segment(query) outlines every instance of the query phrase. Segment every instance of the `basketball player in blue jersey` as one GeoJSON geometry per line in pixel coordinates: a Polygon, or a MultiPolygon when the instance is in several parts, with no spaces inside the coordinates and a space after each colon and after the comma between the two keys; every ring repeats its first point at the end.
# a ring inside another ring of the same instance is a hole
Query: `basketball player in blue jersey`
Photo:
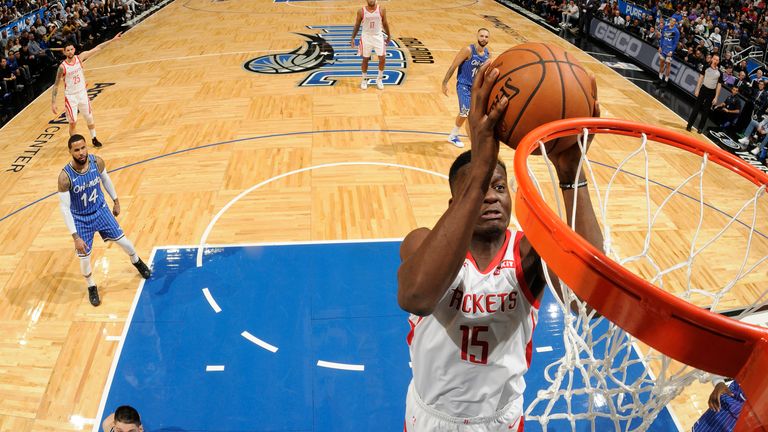
{"type": "Polygon", "coordinates": [[[103,432],[144,432],[140,416],[136,409],[128,405],[124,405],[117,408],[114,413],[111,414],[102,422],[103,432]]]}
{"type": "Polygon", "coordinates": [[[457,54],[447,72],[442,83],[442,91],[447,97],[448,87],[447,89],[448,82],[457,68],[459,69],[457,76],[457,93],[459,104],[459,113],[456,118],[455,125],[447,140],[461,149],[464,145],[458,136],[461,126],[466,122],[470,107],[470,96],[473,80],[480,66],[489,59],[490,55],[487,45],[489,41],[490,33],[488,29],[482,28],[477,31],[477,43],[462,48],[457,54]]]}
{"type": "Polygon", "coordinates": [[[718,377],[715,381],[715,387],[709,397],[708,404],[709,408],[693,426],[692,432],[731,432],[734,428],[745,401],[745,396],[741,388],[735,380],[728,385],[725,382],[724,378],[718,377]]]}
{"type": "Polygon", "coordinates": [[[76,133],[69,138],[68,145],[72,160],[63,169],[58,178],[58,188],[61,210],[66,225],[73,238],[75,248],[80,260],[81,271],[87,282],[90,303],[94,306],[101,304],[96,284],[92,277],[90,257],[94,234],[98,232],[104,241],[114,241],[129,255],[131,262],[145,280],[151,276],[151,271],[138,256],[133,245],[123,232],[115,218],[120,212],[120,203],[114,187],[105,167],[105,163],[102,158],[88,154],[85,138],[76,133]],[[113,210],[110,212],[102,191],[102,185],[113,201],[113,210]]]}
{"type": "Polygon", "coordinates": [[[658,52],[660,56],[659,61],[659,78],[657,82],[663,87],[666,87],[668,82],[671,70],[671,64],[673,55],[677,47],[680,37],[680,33],[676,25],[676,18],[670,18],[667,23],[667,27],[662,29],[658,52]]]}

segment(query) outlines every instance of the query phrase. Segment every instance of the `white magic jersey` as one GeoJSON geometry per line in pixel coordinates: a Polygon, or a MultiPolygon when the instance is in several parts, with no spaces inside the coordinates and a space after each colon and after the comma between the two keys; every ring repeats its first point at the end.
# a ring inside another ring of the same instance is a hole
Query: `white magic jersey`
{"type": "Polygon", "coordinates": [[[363,17],[361,26],[363,35],[377,35],[377,36],[382,34],[382,19],[380,11],[380,7],[381,6],[377,5],[375,11],[371,12],[367,11],[366,7],[363,7],[363,17]]]}
{"type": "Polygon", "coordinates": [[[494,415],[519,398],[521,403],[525,385],[523,376],[529,367],[532,350],[532,335],[537,319],[539,300],[534,298],[524,280],[520,263],[519,244],[523,234],[507,231],[505,243],[486,269],[480,271],[469,252],[459,273],[431,315],[424,317],[410,315],[411,331],[407,337],[412,362],[413,380],[412,384],[421,400],[430,407],[449,416],[465,418],[494,415]]]}
{"type": "Polygon", "coordinates": [[[65,95],[74,95],[86,91],[86,84],[82,64],[78,56],[74,56],[74,63],[70,64],[65,60],[62,64],[64,68],[64,81],[65,95]]]}

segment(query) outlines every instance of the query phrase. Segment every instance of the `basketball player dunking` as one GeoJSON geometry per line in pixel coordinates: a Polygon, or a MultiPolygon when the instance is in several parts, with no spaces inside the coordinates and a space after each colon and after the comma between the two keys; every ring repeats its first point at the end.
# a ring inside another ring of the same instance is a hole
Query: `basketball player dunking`
{"type": "Polygon", "coordinates": [[[477,43],[462,48],[457,54],[447,72],[442,83],[442,91],[447,96],[448,87],[447,89],[448,82],[457,68],[459,69],[457,76],[457,93],[459,104],[459,113],[456,118],[455,125],[447,140],[461,149],[464,145],[458,136],[461,126],[465,123],[470,107],[470,93],[472,84],[474,77],[481,65],[489,59],[490,55],[487,45],[489,41],[490,31],[482,27],[477,33],[477,43]]]}
{"type": "Polygon", "coordinates": [[[383,90],[384,86],[383,81],[383,72],[385,67],[386,53],[386,47],[389,43],[391,39],[391,35],[384,7],[378,5],[376,0],[366,0],[366,5],[362,9],[358,10],[350,44],[352,48],[355,48],[355,39],[361,26],[363,26],[358,49],[358,54],[363,57],[361,69],[363,77],[360,86],[364,91],[368,86],[368,78],[367,73],[371,52],[375,52],[378,59],[378,73],[376,81],[376,85],[379,90],[383,90]],[[382,32],[382,29],[386,34],[386,38],[382,32]]]}
{"type": "Polygon", "coordinates": [[[89,155],[84,137],[76,134],[69,138],[68,146],[72,159],[63,169],[58,178],[58,189],[61,209],[66,225],[74,240],[74,245],[80,260],[81,271],[88,285],[89,300],[93,306],[98,306],[100,302],[97,286],[92,277],[90,257],[94,234],[98,232],[104,241],[115,241],[129,256],[131,261],[143,278],[148,279],[152,272],[138,256],[131,241],[126,237],[115,218],[120,212],[120,204],[114,187],[105,167],[105,162],[98,156],[89,155]],[[108,207],[101,188],[102,184],[114,202],[112,213],[108,207]]]}
{"type": "MultiPolygon", "coordinates": [[[[478,70],[472,91],[472,105],[468,116],[473,149],[461,154],[450,167],[449,180],[451,195],[448,208],[433,229],[419,228],[408,234],[400,248],[402,263],[398,272],[398,302],[409,313],[411,330],[407,338],[410,348],[413,376],[407,393],[405,428],[406,432],[435,431],[523,431],[524,376],[531,360],[532,338],[540,301],[546,283],[539,256],[523,233],[509,231],[511,202],[505,165],[498,159],[499,143],[494,136],[494,126],[503,115],[509,101],[505,95],[486,115],[485,111],[493,84],[500,73],[487,63],[478,70]]],[[[572,146],[550,157],[559,178],[569,221],[574,210],[578,212],[576,231],[594,245],[602,247],[602,236],[587,190],[579,191],[574,209],[575,188],[587,188],[583,170],[577,170],[581,154],[579,146],[572,146]]],[[[600,115],[596,103],[594,113],[600,115]]]]}
{"type": "Polygon", "coordinates": [[[103,146],[96,137],[96,133],[92,109],[87,93],[87,88],[82,63],[109,43],[121,38],[122,32],[117,34],[114,38],[78,55],[75,55],[75,47],[71,43],[65,46],[64,51],[66,58],[59,66],[52,92],[52,111],[54,115],[58,114],[56,102],[59,84],[64,79],[65,105],[66,115],[69,125],[69,133],[72,137],[76,132],[76,124],[78,111],[82,112],[87,124],[92,140],[92,144],[96,147],[103,146]]]}

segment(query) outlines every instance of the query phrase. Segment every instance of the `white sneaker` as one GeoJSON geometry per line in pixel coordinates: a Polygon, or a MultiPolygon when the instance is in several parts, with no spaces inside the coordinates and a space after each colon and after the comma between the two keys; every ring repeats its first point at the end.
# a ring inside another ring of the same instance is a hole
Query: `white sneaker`
{"type": "Polygon", "coordinates": [[[739,143],[744,144],[748,144],[749,142],[749,137],[746,136],[738,140],[739,143]]]}
{"type": "Polygon", "coordinates": [[[366,90],[368,87],[368,81],[367,79],[363,79],[361,82],[360,87],[362,90],[366,90]]]}
{"type": "Polygon", "coordinates": [[[757,147],[751,151],[750,152],[751,154],[756,156],[758,155],[760,151],[760,147],[757,147]]]}
{"type": "Polygon", "coordinates": [[[450,142],[455,146],[459,148],[464,148],[464,143],[460,140],[458,136],[453,135],[449,135],[448,140],[450,142]]]}
{"type": "Polygon", "coordinates": [[[381,79],[377,79],[376,81],[376,85],[378,90],[382,90],[384,89],[384,85],[381,79]]]}

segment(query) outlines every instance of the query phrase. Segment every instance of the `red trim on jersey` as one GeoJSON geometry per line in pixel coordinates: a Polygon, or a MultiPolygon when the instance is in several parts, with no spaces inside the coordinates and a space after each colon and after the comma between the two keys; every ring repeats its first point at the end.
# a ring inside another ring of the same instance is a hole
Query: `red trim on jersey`
{"type": "Polygon", "coordinates": [[[404,420],[404,427],[403,431],[406,432],[407,432],[407,422],[408,421],[404,420]]]}
{"type": "Polygon", "coordinates": [[[517,431],[518,432],[524,432],[524,416],[521,416],[520,419],[519,425],[517,431]]]}
{"type": "Polygon", "coordinates": [[[66,59],[63,61],[66,65],[71,66],[72,66],[76,65],[78,60],[77,57],[78,56],[74,56],[75,60],[76,58],[75,62],[70,64],[66,59]]]}
{"type": "Polygon", "coordinates": [[[71,106],[68,100],[65,95],[65,108],[68,114],[69,120],[71,123],[75,122],[75,118],[72,111],[71,106]]]}
{"type": "Polygon", "coordinates": [[[419,317],[415,324],[409,317],[408,322],[410,326],[410,330],[406,338],[408,346],[410,346],[415,333],[415,329],[418,324],[423,320],[423,317],[419,317]]]}
{"type": "Polygon", "coordinates": [[[532,326],[531,333],[531,337],[526,345],[526,363],[528,368],[530,368],[531,361],[532,357],[532,350],[533,346],[532,341],[532,336],[536,326],[536,321],[533,310],[530,315],[531,322],[532,326]]]}
{"type": "Polygon", "coordinates": [[[523,236],[523,232],[517,232],[514,244],[514,257],[516,265],[515,268],[516,276],[521,290],[526,298],[532,306],[538,309],[540,304],[540,298],[535,297],[528,286],[523,273],[522,262],[520,254],[519,244],[523,236]]]}
{"type": "MultiPolygon", "coordinates": [[[[485,270],[480,270],[475,260],[470,251],[467,251],[466,259],[470,261],[478,271],[482,274],[488,274],[492,270],[498,266],[501,262],[503,258],[506,253],[508,247],[511,234],[508,229],[505,233],[505,238],[504,242],[502,246],[494,257],[489,264],[485,270]]],[[[515,258],[517,260],[517,253],[515,258]]]]}

